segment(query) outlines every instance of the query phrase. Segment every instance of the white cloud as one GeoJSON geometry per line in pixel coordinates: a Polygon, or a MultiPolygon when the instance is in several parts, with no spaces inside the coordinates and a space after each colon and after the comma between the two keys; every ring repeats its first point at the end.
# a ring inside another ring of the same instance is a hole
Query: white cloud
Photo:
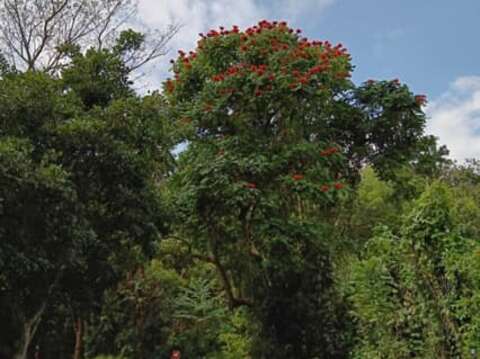
{"type": "Polygon", "coordinates": [[[200,32],[206,32],[208,29],[222,25],[229,26],[236,24],[240,26],[244,26],[252,22],[258,21],[259,17],[264,16],[264,10],[254,0],[140,0],[139,5],[139,14],[148,25],[154,27],[161,27],[173,22],[177,22],[183,25],[182,29],[176,36],[170,45],[176,49],[181,47],[189,50],[193,48],[200,32]]]}
{"type": "MultiPolygon", "coordinates": [[[[299,21],[303,16],[307,17],[312,14],[318,15],[336,0],[208,0],[139,0],[139,14],[142,20],[149,26],[155,28],[163,28],[168,24],[175,22],[182,23],[183,27],[170,43],[171,51],[168,56],[175,57],[177,49],[192,50],[195,46],[199,33],[204,32],[222,25],[227,28],[237,24],[242,28],[255,24],[262,19],[277,20],[286,20],[299,27],[299,21]]],[[[157,86],[165,75],[167,69],[163,67],[154,72],[151,77],[150,85],[157,86]]],[[[169,61],[163,61],[164,65],[169,61]]]]}
{"type": "Polygon", "coordinates": [[[278,1],[272,1],[272,5],[274,4],[278,4],[273,11],[273,14],[282,18],[296,23],[302,16],[308,15],[312,15],[317,16],[329,6],[333,4],[335,0],[282,0],[278,1]]]}
{"type": "Polygon", "coordinates": [[[446,144],[450,151],[451,157],[457,160],[462,161],[467,158],[480,158],[480,76],[470,76],[466,77],[461,77],[452,83],[449,90],[438,98],[431,102],[427,108],[427,114],[429,118],[426,131],[440,137],[440,144],[446,144]]]}

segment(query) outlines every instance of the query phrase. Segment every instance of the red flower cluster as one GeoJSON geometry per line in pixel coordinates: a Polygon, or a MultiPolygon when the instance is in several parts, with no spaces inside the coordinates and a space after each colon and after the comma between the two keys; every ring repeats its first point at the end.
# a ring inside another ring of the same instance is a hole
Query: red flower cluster
{"type": "Polygon", "coordinates": [[[293,180],[297,181],[302,180],[304,179],[304,175],[300,174],[294,174],[292,177],[293,180]]]}
{"type": "Polygon", "coordinates": [[[281,42],[277,39],[273,38],[275,39],[271,39],[270,43],[271,49],[274,52],[285,50],[287,50],[289,49],[289,45],[285,43],[281,42]]]}
{"type": "Polygon", "coordinates": [[[321,64],[323,65],[318,65],[311,68],[308,73],[310,75],[314,75],[324,71],[327,69],[328,69],[329,65],[325,64],[321,64]]]}
{"type": "Polygon", "coordinates": [[[252,27],[246,29],[245,32],[248,35],[252,35],[256,33],[260,33],[264,30],[270,30],[276,28],[286,28],[288,23],[284,22],[280,22],[280,23],[276,21],[270,22],[266,20],[262,20],[256,25],[252,27]]]}
{"type": "MultiPolygon", "coordinates": [[[[327,184],[323,184],[320,188],[321,192],[328,192],[331,188],[331,186],[327,184]]],[[[344,188],[346,186],[343,184],[338,182],[334,184],[333,187],[336,190],[340,190],[344,188]]]]}
{"type": "Polygon", "coordinates": [[[219,82],[224,81],[225,78],[223,74],[217,74],[219,75],[214,75],[212,78],[213,81],[215,82],[219,82]]]}
{"type": "Polygon", "coordinates": [[[236,76],[234,75],[238,74],[239,70],[240,70],[239,66],[233,66],[229,68],[228,67],[227,71],[226,71],[229,76],[236,76]]]}
{"type": "MultiPolygon", "coordinates": [[[[192,65],[191,63],[197,56],[196,52],[190,51],[188,55],[182,50],[179,50],[178,53],[179,53],[180,61],[184,66],[186,69],[190,69],[192,65]]],[[[172,60],[170,61],[173,63],[176,61],[172,60]]]]}
{"type": "MultiPolygon", "coordinates": [[[[302,40],[296,49],[294,49],[290,55],[290,61],[294,61],[297,59],[311,59],[312,53],[306,50],[311,47],[322,47],[321,53],[318,56],[321,62],[321,63],[313,66],[306,73],[302,73],[293,69],[292,74],[296,79],[288,86],[292,89],[296,89],[298,85],[304,85],[309,84],[312,76],[326,71],[331,68],[331,63],[332,59],[344,56],[349,56],[341,44],[338,45],[332,48],[330,43],[327,41],[323,43],[321,42],[310,42],[306,39],[302,39],[302,40]]],[[[340,71],[335,74],[335,77],[341,79],[350,77],[350,73],[347,71],[340,71]]]]}
{"type": "Polygon", "coordinates": [[[166,89],[168,93],[172,93],[174,91],[175,87],[175,86],[174,82],[170,79],[169,78],[166,82],[165,87],[166,85],[166,89]]]}
{"type": "Polygon", "coordinates": [[[330,147],[320,152],[320,155],[323,156],[329,156],[338,152],[338,148],[334,147],[330,147]]]}
{"type": "Polygon", "coordinates": [[[251,65],[250,67],[250,71],[252,72],[254,72],[259,76],[265,75],[264,74],[267,69],[267,66],[263,64],[259,65],[251,65]]]}
{"type": "MultiPolygon", "coordinates": [[[[216,38],[224,36],[235,36],[231,39],[238,45],[241,52],[253,50],[255,57],[263,58],[264,64],[241,63],[234,64],[221,73],[215,74],[211,77],[211,81],[220,83],[234,76],[254,74],[262,79],[262,83],[257,85],[252,95],[259,97],[273,89],[273,83],[277,79],[274,67],[269,67],[272,52],[280,51],[284,52],[279,58],[281,73],[288,78],[292,77],[287,86],[294,91],[304,86],[313,85],[320,86],[316,76],[334,68],[339,70],[332,71],[331,76],[338,79],[343,79],[350,76],[349,69],[335,66],[338,63],[334,60],[341,57],[349,60],[350,57],[342,44],[334,46],[329,41],[310,41],[306,38],[299,38],[300,30],[295,31],[287,26],[287,22],[282,22],[262,20],[258,24],[241,32],[238,26],[233,26],[229,31],[223,27],[211,30],[204,34],[199,34],[201,38],[198,44],[198,51],[204,51],[210,43],[215,44],[216,38]],[[306,60],[311,64],[305,69],[302,65],[302,71],[292,70],[299,60],[306,60]],[[287,35],[294,32],[298,35],[287,35]],[[261,33],[268,32],[266,36],[261,33]],[[267,78],[269,83],[264,83],[267,78]],[[262,34],[261,38],[257,34],[262,34]]],[[[172,60],[174,65],[175,80],[166,84],[167,91],[172,92],[177,84],[181,82],[183,78],[182,74],[192,68],[194,61],[197,57],[197,53],[192,51],[187,53],[179,49],[179,57],[176,61],[172,60]]],[[[229,95],[235,90],[222,88],[218,90],[220,95],[229,95]]],[[[206,112],[211,111],[211,106],[207,106],[206,112]]]]}
{"type": "Polygon", "coordinates": [[[202,39],[216,37],[224,35],[227,35],[239,33],[239,28],[237,25],[233,25],[231,30],[227,30],[222,26],[219,27],[219,31],[218,31],[214,29],[209,30],[207,34],[199,33],[199,35],[202,39]]]}
{"type": "MultiPolygon", "coordinates": [[[[263,64],[257,65],[248,65],[243,63],[239,63],[241,64],[231,66],[223,73],[212,76],[212,80],[216,82],[224,81],[227,76],[235,76],[241,73],[241,71],[248,71],[257,75],[260,76],[264,75],[267,70],[267,66],[263,64]]],[[[272,74],[270,77],[274,75],[272,74]]]]}
{"type": "Polygon", "coordinates": [[[246,188],[251,189],[256,189],[257,187],[255,183],[248,182],[250,183],[246,183],[245,186],[246,188]]]}

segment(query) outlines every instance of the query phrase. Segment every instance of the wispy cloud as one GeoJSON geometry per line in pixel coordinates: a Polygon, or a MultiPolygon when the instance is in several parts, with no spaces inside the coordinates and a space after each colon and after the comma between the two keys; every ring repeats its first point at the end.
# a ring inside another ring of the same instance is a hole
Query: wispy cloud
{"type": "Polygon", "coordinates": [[[470,76],[466,77],[461,77],[452,83],[448,91],[433,101],[427,108],[427,114],[429,118],[427,131],[439,137],[442,144],[446,144],[449,149],[453,158],[462,161],[467,158],[480,158],[480,76],[470,76]]]}

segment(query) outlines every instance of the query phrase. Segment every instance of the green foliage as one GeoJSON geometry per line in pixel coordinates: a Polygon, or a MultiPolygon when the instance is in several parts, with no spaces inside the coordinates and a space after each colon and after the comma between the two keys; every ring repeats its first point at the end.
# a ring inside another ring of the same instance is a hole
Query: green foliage
{"type": "Polygon", "coordinates": [[[95,106],[105,107],[115,99],[131,96],[133,92],[130,86],[132,84],[129,78],[129,70],[119,54],[106,50],[99,51],[94,49],[88,49],[85,54],[77,53],[72,57],[72,65],[62,71],[62,79],[67,89],[73,91],[81,100],[84,106],[89,109],[95,106]]]}
{"type": "Polygon", "coordinates": [[[47,301],[60,286],[60,282],[68,269],[78,268],[81,264],[82,243],[92,240],[93,235],[84,221],[78,215],[81,211],[73,185],[66,171],[58,165],[51,163],[45,154],[38,163],[33,159],[34,147],[28,140],[9,137],[1,137],[0,142],[0,259],[1,276],[0,295],[2,317],[8,318],[5,322],[10,324],[7,328],[6,342],[2,342],[0,346],[7,346],[12,354],[17,349],[15,345],[35,334],[41,317],[46,309],[47,301]]]}
{"type": "Polygon", "coordinates": [[[364,357],[408,358],[412,356],[426,358],[451,357],[467,357],[473,349],[479,351],[477,323],[478,261],[476,257],[480,248],[477,241],[467,238],[455,225],[451,205],[452,190],[442,184],[434,184],[422,195],[406,218],[398,237],[386,229],[381,230],[369,241],[365,255],[355,266],[351,298],[358,323],[359,339],[353,356],[364,357]]]}
{"type": "Polygon", "coordinates": [[[253,343],[253,335],[250,320],[247,313],[241,310],[236,310],[230,317],[226,324],[222,326],[220,333],[217,335],[221,346],[220,352],[211,358],[225,359],[250,358],[250,354],[253,343]]]}
{"type": "Polygon", "coordinates": [[[135,52],[139,51],[144,44],[145,40],[145,35],[141,33],[135,31],[131,29],[127,29],[129,30],[122,31],[116,41],[116,43],[113,48],[113,52],[121,56],[122,56],[124,60],[127,55],[134,56],[135,52]]]}
{"type": "MultiPolygon", "coordinates": [[[[413,96],[406,85],[401,84],[398,80],[388,81],[375,81],[369,80],[359,87],[352,89],[352,93],[348,94],[345,101],[338,104],[342,120],[338,125],[343,133],[348,134],[346,139],[342,139],[345,148],[349,149],[349,156],[355,162],[358,169],[366,161],[372,164],[382,178],[394,178],[394,171],[401,165],[413,160],[417,153],[417,149],[424,139],[423,134],[425,123],[425,116],[421,108],[422,103],[417,100],[418,96],[413,96]]],[[[340,135],[341,139],[346,135],[340,135]]]]}
{"type": "Polygon", "coordinates": [[[9,64],[4,55],[0,50],[0,78],[12,73],[16,71],[15,70],[14,67],[9,64]]]}
{"type": "MultiPolygon", "coordinates": [[[[63,339],[67,335],[58,329],[43,336],[37,334],[45,313],[66,317],[73,335],[73,324],[79,319],[84,320],[101,306],[105,291],[113,287],[123,274],[152,254],[155,242],[165,230],[163,210],[157,185],[171,165],[167,136],[168,128],[162,121],[162,99],[157,93],[141,98],[135,96],[129,86],[121,58],[107,51],[88,50],[86,54],[75,57],[60,79],[36,72],[11,74],[0,79],[0,201],[0,282],[1,316],[8,318],[10,330],[16,337],[1,337],[0,345],[25,356],[32,340],[51,343],[53,335],[63,339]],[[57,311],[49,307],[55,303],[57,311]]],[[[44,331],[54,327],[52,323],[45,323],[44,331]]],[[[55,349],[49,349],[49,355],[54,355],[55,349]]]]}
{"type": "Polygon", "coordinates": [[[357,248],[361,248],[366,240],[371,236],[375,227],[379,225],[392,225],[398,221],[399,202],[395,200],[395,189],[391,183],[380,180],[372,167],[366,167],[361,174],[361,179],[356,192],[356,197],[352,207],[345,210],[350,217],[349,225],[353,232],[350,236],[354,236],[357,243],[357,248]]]}
{"type": "Polygon", "coordinates": [[[180,290],[184,286],[184,281],[176,272],[166,268],[160,261],[154,260],[145,268],[139,268],[135,273],[129,273],[126,280],[122,281],[118,287],[108,292],[101,314],[90,323],[95,329],[86,339],[86,351],[89,356],[98,353],[116,353],[128,358],[135,357],[153,357],[157,355],[167,355],[168,342],[171,328],[174,324],[174,315],[177,297],[180,290]]]}

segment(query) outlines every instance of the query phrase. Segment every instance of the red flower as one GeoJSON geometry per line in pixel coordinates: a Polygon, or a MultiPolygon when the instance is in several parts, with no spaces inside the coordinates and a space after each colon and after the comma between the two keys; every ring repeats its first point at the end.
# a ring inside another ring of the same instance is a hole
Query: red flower
{"type": "Polygon", "coordinates": [[[330,185],[325,184],[321,186],[320,190],[323,192],[328,192],[330,187],[328,186],[330,185]]]}
{"type": "Polygon", "coordinates": [[[336,190],[340,190],[344,188],[344,184],[336,182],[334,186],[336,190]]]}
{"type": "Polygon", "coordinates": [[[338,150],[336,147],[331,147],[329,148],[328,148],[324,150],[319,154],[322,156],[329,156],[339,151],[338,150]]]}
{"type": "Polygon", "coordinates": [[[309,82],[309,78],[307,76],[303,76],[299,78],[299,82],[302,84],[307,84],[309,82]]]}
{"type": "Polygon", "coordinates": [[[224,75],[220,74],[218,75],[216,75],[212,77],[212,80],[216,82],[219,82],[224,80],[224,75]]]}
{"type": "Polygon", "coordinates": [[[236,67],[229,67],[231,68],[227,69],[227,73],[230,75],[234,75],[238,73],[238,68],[236,67]]]}
{"type": "Polygon", "coordinates": [[[166,85],[167,92],[172,93],[175,87],[175,86],[172,80],[168,79],[170,80],[167,80],[166,85]]]}
{"type": "Polygon", "coordinates": [[[250,182],[246,184],[245,187],[249,189],[256,189],[257,187],[255,183],[250,183],[250,182]]]}
{"type": "Polygon", "coordinates": [[[309,71],[309,72],[311,75],[316,74],[322,71],[323,69],[323,67],[319,65],[319,66],[312,67],[309,71]]]}
{"type": "Polygon", "coordinates": [[[300,174],[294,174],[292,177],[293,180],[298,181],[304,179],[304,175],[300,174]]]}

